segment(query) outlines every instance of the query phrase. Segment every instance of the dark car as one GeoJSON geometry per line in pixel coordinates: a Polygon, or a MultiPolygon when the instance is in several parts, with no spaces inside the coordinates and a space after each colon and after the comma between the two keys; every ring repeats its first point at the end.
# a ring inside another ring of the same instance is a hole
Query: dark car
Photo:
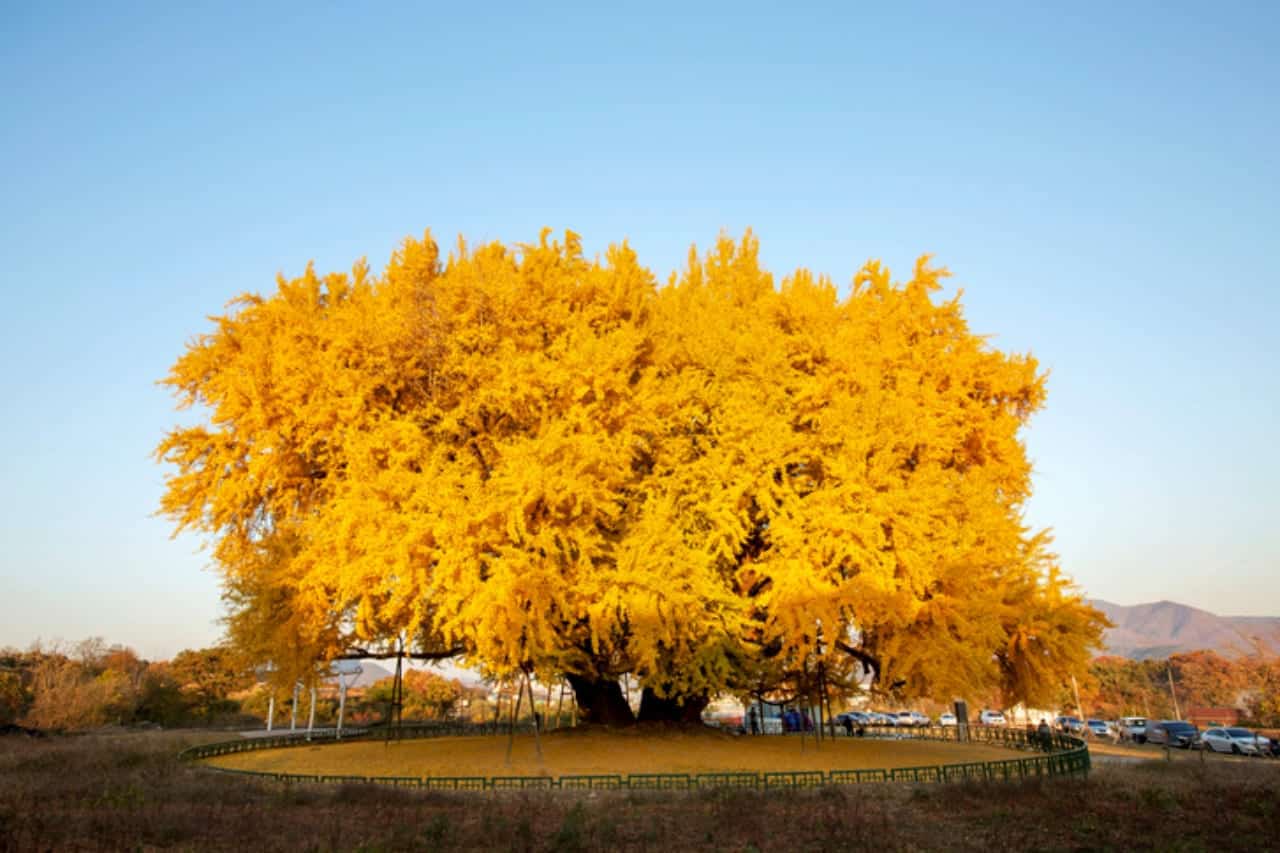
{"type": "Polygon", "coordinates": [[[1146,736],[1148,743],[1188,749],[1200,747],[1199,731],[1194,724],[1184,721],[1165,720],[1153,724],[1149,722],[1147,727],[1146,736]]]}
{"type": "Polygon", "coordinates": [[[1080,719],[1073,716],[1063,715],[1057,717],[1054,722],[1054,728],[1061,732],[1068,734],[1083,734],[1085,727],[1085,723],[1080,719]]]}

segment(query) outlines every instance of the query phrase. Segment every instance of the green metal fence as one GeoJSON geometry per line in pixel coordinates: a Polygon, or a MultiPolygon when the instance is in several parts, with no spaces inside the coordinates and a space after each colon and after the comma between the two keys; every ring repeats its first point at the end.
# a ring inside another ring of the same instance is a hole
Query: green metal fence
{"type": "MultiPolygon", "coordinates": [[[[1088,775],[1091,765],[1087,744],[1077,737],[1055,733],[1046,737],[1029,730],[970,727],[966,737],[954,728],[899,729],[887,727],[865,729],[864,737],[960,741],[997,745],[1032,754],[1005,760],[892,768],[752,773],[734,772],[689,774],[665,773],[567,775],[558,777],[542,776],[453,777],[449,776],[393,777],[275,773],[209,766],[215,771],[292,784],[374,784],[434,790],[481,791],[544,789],[577,790],[682,790],[724,788],[774,789],[889,783],[931,784],[935,783],[1012,781],[1033,778],[1088,775]]],[[[249,739],[195,746],[179,754],[183,761],[196,761],[241,752],[307,745],[336,739],[330,735],[309,740],[297,735],[249,739]]],[[[407,739],[499,733],[506,730],[500,726],[449,724],[408,725],[399,730],[370,730],[346,736],[342,739],[407,739]]]]}

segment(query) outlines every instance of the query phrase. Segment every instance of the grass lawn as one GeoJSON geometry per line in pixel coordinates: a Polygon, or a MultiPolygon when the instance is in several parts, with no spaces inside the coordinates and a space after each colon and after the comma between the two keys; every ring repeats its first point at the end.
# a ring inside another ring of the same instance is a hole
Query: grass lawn
{"type": "MultiPolygon", "coordinates": [[[[135,849],[230,850],[544,850],[565,853],[575,850],[810,850],[959,850],[976,853],[1034,850],[1275,850],[1280,809],[1280,761],[1147,761],[1097,767],[1087,779],[1047,779],[1018,784],[853,785],[813,790],[695,790],[691,792],[525,792],[477,795],[394,789],[378,785],[282,785],[211,772],[176,760],[183,746],[227,738],[228,734],[159,732],[34,739],[0,736],[0,851],[135,849]]],[[[797,741],[772,739],[799,754],[797,741]]]]}
{"type": "MultiPolygon", "coordinates": [[[[1033,780],[1021,783],[844,786],[810,790],[585,791],[539,791],[475,794],[395,789],[371,784],[304,786],[272,783],[210,771],[176,760],[183,746],[227,738],[228,734],[149,732],[44,738],[0,737],[0,851],[95,850],[360,851],[457,850],[577,851],[776,850],[956,851],[1097,850],[1255,851],[1276,849],[1280,819],[1280,761],[1148,761],[1100,766],[1088,777],[1033,780]]],[[[799,753],[798,742],[774,740],[799,753]]]]}
{"type": "Polygon", "coordinates": [[[606,732],[580,729],[552,732],[542,737],[543,758],[539,760],[532,734],[517,735],[510,762],[506,762],[507,735],[418,739],[390,743],[366,741],[256,751],[212,758],[209,763],[222,767],[260,771],[332,775],[391,776],[557,776],[583,774],[746,772],[882,768],[1011,759],[1025,753],[987,745],[843,737],[825,740],[817,747],[813,738],[783,737],[737,737],[713,731],[606,732]]]}

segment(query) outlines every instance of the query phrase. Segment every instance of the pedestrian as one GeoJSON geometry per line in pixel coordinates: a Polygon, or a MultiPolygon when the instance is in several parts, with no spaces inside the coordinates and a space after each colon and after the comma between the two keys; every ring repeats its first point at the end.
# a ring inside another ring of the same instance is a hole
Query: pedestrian
{"type": "Polygon", "coordinates": [[[758,706],[752,706],[749,711],[749,715],[750,731],[752,735],[759,735],[759,727],[758,706]]]}
{"type": "Polygon", "coordinates": [[[1042,718],[1037,729],[1038,740],[1042,749],[1046,752],[1052,751],[1052,736],[1050,728],[1046,720],[1042,718]]]}
{"type": "Polygon", "coordinates": [[[848,736],[852,737],[854,733],[854,724],[852,715],[847,713],[843,715],[843,724],[848,736]]]}

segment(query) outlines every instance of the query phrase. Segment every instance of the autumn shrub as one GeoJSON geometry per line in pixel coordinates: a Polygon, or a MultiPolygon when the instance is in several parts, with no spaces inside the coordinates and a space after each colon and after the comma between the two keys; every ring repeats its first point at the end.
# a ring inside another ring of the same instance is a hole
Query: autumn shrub
{"type": "Polygon", "coordinates": [[[33,674],[32,701],[23,718],[23,724],[40,729],[71,730],[91,728],[110,722],[120,722],[123,717],[132,715],[125,679],[118,673],[107,671],[96,674],[79,662],[51,655],[37,666],[33,674]]]}

